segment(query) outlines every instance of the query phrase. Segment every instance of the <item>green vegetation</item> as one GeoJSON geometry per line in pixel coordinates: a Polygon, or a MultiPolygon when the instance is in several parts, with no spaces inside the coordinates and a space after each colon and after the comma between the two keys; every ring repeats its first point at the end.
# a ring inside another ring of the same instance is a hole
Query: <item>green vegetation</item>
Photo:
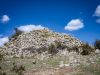
{"type": "Polygon", "coordinates": [[[19,35],[22,34],[22,31],[19,31],[16,27],[15,29],[15,33],[10,37],[10,41],[12,37],[14,41],[15,40],[16,40],[19,35]]]}
{"type": "Polygon", "coordinates": [[[30,69],[31,68],[33,64],[32,65],[33,58],[29,59],[25,58],[27,59],[23,58],[25,59],[17,58],[4,58],[6,59],[1,62],[0,63],[0,67],[1,67],[0,71],[0,75],[25,75],[23,73],[26,69],[30,69]]]}
{"type": "MultiPolygon", "coordinates": [[[[48,48],[46,47],[42,47],[36,50],[32,47],[26,48],[22,50],[27,50],[33,52],[31,53],[35,53],[37,51],[38,55],[40,55],[40,57],[38,58],[34,57],[24,58],[22,54],[21,58],[7,58],[5,57],[4,59],[4,54],[2,50],[0,50],[0,75],[24,75],[25,70],[26,71],[31,71],[29,70],[33,71],[33,69],[36,69],[37,71],[41,69],[42,68],[48,69],[49,68],[54,68],[52,69],[59,68],[60,71],[60,69],[59,65],[62,64],[59,62],[63,61],[64,66],[66,63],[68,66],[65,67],[71,67],[70,64],[73,64],[74,63],[73,59],[75,58],[76,59],[80,59],[78,60],[75,61],[75,64],[77,64],[78,62],[79,66],[75,66],[75,68],[78,67],[80,71],[76,74],[74,75],[100,75],[100,59],[99,59],[98,58],[99,57],[100,57],[99,55],[94,55],[97,56],[93,59],[93,64],[92,61],[88,61],[93,57],[91,53],[95,51],[95,49],[100,49],[100,40],[96,40],[94,44],[94,47],[91,46],[87,43],[81,44],[83,45],[79,47],[77,46],[70,48],[68,47],[60,41],[55,41],[55,42],[50,44],[48,48]],[[75,54],[71,55],[69,54],[67,55],[57,55],[58,51],[60,54],[59,50],[63,50],[65,49],[67,48],[69,52],[74,51],[76,52],[81,54],[82,55],[73,55],[75,54]],[[44,51],[48,51],[49,54],[45,55],[45,54],[42,55],[43,52],[46,52],[44,51]],[[79,52],[79,48],[83,49],[81,53],[79,52]],[[85,61],[85,57],[86,59],[86,60],[85,64],[82,63],[80,63],[85,61]],[[88,63],[86,62],[89,62],[89,65],[85,65],[88,63]],[[95,60],[96,58],[98,59],[98,61],[96,61],[95,60]],[[48,55],[51,54],[51,56],[48,55]],[[95,61],[95,63],[94,64],[94,60],[95,61]],[[80,58],[78,58],[79,56],[80,58]],[[81,58],[82,60],[80,60],[81,58]],[[82,62],[79,62],[80,61],[82,62]]],[[[16,28],[16,34],[13,35],[14,40],[18,38],[17,37],[23,32],[17,30],[16,28]]],[[[51,36],[46,32],[47,33],[44,35],[42,36],[46,37],[51,36]]],[[[93,54],[95,54],[94,52],[93,54]]]]}
{"type": "Polygon", "coordinates": [[[63,49],[67,48],[66,45],[62,44],[61,42],[55,41],[55,43],[51,43],[48,49],[48,52],[53,55],[59,52],[59,50],[63,50],[63,49]]]}
{"type": "Polygon", "coordinates": [[[78,48],[80,47],[77,46],[75,46],[71,48],[69,47],[67,47],[68,51],[70,52],[74,51],[78,53],[79,53],[79,49],[78,48]]]}
{"type": "Polygon", "coordinates": [[[53,55],[57,53],[58,52],[55,45],[51,43],[48,49],[48,53],[53,54],[53,55]]]}
{"type": "Polygon", "coordinates": [[[3,51],[0,50],[0,60],[1,62],[4,58],[4,54],[3,51]]]}
{"type": "Polygon", "coordinates": [[[99,49],[100,51],[100,40],[96,40],[94,44],[95,49],[99,49]]]}
{"type": "Polygon", "coordinates": [[[0,71],[0,75],[8,75],[4,72],[0,71]]]}
{"type": "Polygon", "coordinates": [[[24,75],[23,72],[24,70],[25,72],[25,66],[21,65],[18,66],[17,64],[13,63],[13,66],[12,71],[16,72],[17,73],[19,74],[17,75],[24,75]]]}
{"type": "Polygon", "coordinates": [[[56,41],[55,41],[56,48],[60,50],[62,50],[68,47],[65,46],[67,45],[62,44],[62,42],[56,41]]]}
{"type": "MultiPolygon", "coordinates": [[[[0,51],[0,62],[1,64],[4,60],[3,61],[4,57],[4,53],[1,49],[0,51]]],[[[2,66],[0,64],[0,75],[6,75],[6,73],[3,69],[2,71],[2,66]]]]}
{"type": "Polygon", "coordinates": [[[74,75],[100,75],[100,60],[98,61],[95,62],[97,63],[91,64],[87,66],[84,64],[85,65],[80,65],[79,68],[81,71],[74,75]]]}
{"type": "Polygon", "coordinates": [[[94,49],[87,43],[82,45],[82,50],[83,50],[81,54],[84,55],[89,55],[90,53],[94,51],[94,49]]]}

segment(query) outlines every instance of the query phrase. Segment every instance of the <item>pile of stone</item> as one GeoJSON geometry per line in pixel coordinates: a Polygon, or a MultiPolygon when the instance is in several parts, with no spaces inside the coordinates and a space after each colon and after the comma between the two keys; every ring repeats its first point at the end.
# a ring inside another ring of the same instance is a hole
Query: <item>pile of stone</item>
{"type": "Polygon", "coordinates": [[[67,49],[67,47],[71,48],[75,46],[80,47],[82,43],[80,40],[76,39],[76,38],[64,33],[60,33],[54,32],[50,30],[45,28],[46,29],[39,30],[35,30],[28,33],[24,33],[24,32],[17,36],[17,37],[14,41],[13,39],[15,38],[11,38],[11,39],[7,44],[2,47],[6,54],[12,57],[14,56],[19,57],[23,56],[26,57],[26,56],[30,57],[34,55],[34,51],[35,52],[39,49],[43,48],[47,48],[51,45],[49,44],[54,44],[56,45],[55,41],[57,41],[66,46],[67,49]]]}

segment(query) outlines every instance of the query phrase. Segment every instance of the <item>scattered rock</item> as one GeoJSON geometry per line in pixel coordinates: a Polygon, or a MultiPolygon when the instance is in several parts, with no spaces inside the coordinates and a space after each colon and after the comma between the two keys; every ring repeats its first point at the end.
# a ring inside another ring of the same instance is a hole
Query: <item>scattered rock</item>
{"type": "Polygon", "coordinates": [[[100,50],[98,49],[96,49],[95,52],[96,54],[100,53],[100,50]]]}

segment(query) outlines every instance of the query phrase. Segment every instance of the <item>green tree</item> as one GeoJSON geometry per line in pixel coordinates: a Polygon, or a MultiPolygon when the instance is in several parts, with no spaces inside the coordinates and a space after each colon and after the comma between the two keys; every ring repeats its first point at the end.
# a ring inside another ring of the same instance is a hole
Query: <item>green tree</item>
{"type": "Polygon", "coordinates": [[[99,49],[100,51],[100,40],[96,40],[94,44],[95,49],[99,49]]]}

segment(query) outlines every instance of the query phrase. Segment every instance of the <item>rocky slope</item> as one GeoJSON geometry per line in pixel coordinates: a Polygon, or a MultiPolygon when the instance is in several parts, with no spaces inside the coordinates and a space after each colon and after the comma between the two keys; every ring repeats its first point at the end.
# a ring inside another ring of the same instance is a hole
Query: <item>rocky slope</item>
{"type": "Polygon", "coordinates": [[[23,32],[17,35],[16,34],[18,33],[15,33],[13,37],[11,37],[10,41],[3,46],[2,48],[6,53],[7,54],[11,56],[17,56],[15,57],[25,56],[29,56],[27,57],[33,56],[34,53],[42,50],[45,51],[53,44],[53,47],[54,45],[57,49],[58,50],[66,50],[64,49],[68,50],[68,48],[72,48],[78,46],[76,47],[80,47],[82,44],[82,42],[80,40],[73,37],[69,35],[64,33],[60,33],[54,32],[48,29],[49,28],[45,28],[41,30],[35,30],[28,33],[23,32]],[[61,49],[60,45],[63,46],[61,49]]]}

